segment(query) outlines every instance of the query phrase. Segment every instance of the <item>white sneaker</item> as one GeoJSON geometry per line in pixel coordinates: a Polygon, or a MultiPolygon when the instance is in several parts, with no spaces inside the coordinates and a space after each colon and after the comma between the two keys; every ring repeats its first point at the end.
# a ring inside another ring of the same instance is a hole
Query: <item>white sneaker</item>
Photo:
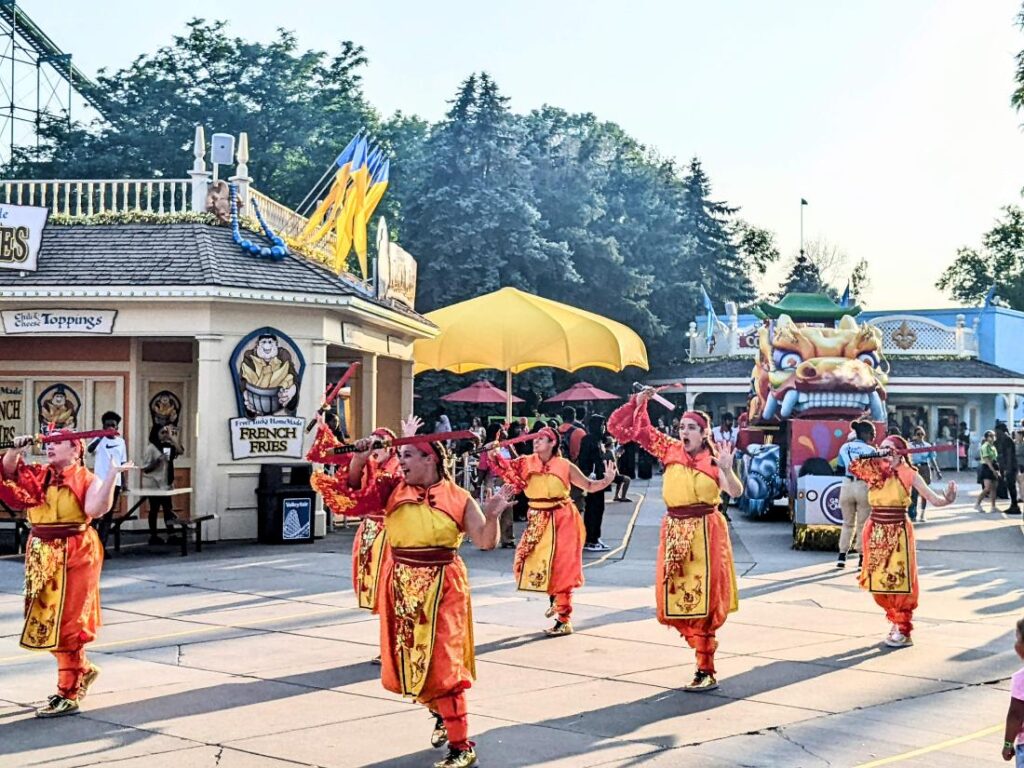
{"type": "Polygon", "coordinates": [[[598,551],[610,551],[612,548],[600,539],[599,538],[595,545],[598,551]]]}
{"type": "Polygon", "coordinates": [[[905,635],[897,629],[896,629],[890,633],[884,641],[886,646],[894,648],[900,648],[912,646],[913,642],[910,637],[905,635]]]}
{"type": "Polygon", "coordinates": [[[583,547],[583,550],[593,552],[602,551],[600,546],[597,544],[586,543],[583,547]]]}

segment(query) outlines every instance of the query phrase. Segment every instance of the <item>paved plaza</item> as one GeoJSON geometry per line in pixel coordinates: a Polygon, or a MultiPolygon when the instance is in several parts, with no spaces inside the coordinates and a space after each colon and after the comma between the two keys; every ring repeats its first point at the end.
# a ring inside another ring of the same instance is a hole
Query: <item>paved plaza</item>
{"type": "MultiPolygon", "coordinates": [[[[608,504],[605,540],[625,545],[603,557],[587,554],[586,585],[577,595],[573,637],[543,639],[545,599],[515,592],[511,579],[511,551],[480,552],[464,546],[473,585],[478,680],[470,694],[471,729],[484,768],[528,766],[786,766],[1002,766],[999,754],[1011,673],[1020,666],[1012,650],[1013,624],[1024,613],[1021,523],[1009,517],[972,512],[969,485],[956,506],[931,512],[917,529],[922,593],[912,648],[890,651],[880,645],[889,625],[868,595],[857,588],[855,570],[837,571],[830,553],[791,551],[789,523],[747,521],[734,512],[732,531],[742,603],[720,633],[719,690],[701,695],[680,691],[694,669],[692,651],[653,619],[653,562],[661,513],[659,480],[634,484],[634,504],[608,504]]],[[[106,562],[103,580],[104,626],[90,654],[104,671],[77,718],[37,721],[31,712],[51,690],[55,676],[53,658],[19,650],[22,563],[16,556],[0,558],[0,765],[153,767],[425,766],[444,755],[428,746],[432,721],[423,709],[382,690],[370,658],[376,654],[377,619],[355,608],[348,581],[352,527],[309,546],[275,547],[220,543],[186,559],[136,548],[106,562]]]]}

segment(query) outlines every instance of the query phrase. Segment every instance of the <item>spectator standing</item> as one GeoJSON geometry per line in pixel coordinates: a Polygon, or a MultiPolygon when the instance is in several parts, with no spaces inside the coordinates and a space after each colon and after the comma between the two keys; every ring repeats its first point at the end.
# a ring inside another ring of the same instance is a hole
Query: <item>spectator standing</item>
{"type": "MultiPolygon", "coordinates": [[[[118,468],[127,462],[126,444],[122,436],[119,434],[113,437],[101,437],[94,440],[88,447],[88,452],[95,455],[93,473],[100,478],[106,478],[112,468],[118,468]]],[[[122,493],[125,488],[124,473],[117,472],[112,501],[110,508],[100,519],[92,521],[105,551],[111,524],[122,493]]],[[[104,429],[117,430],[122,419],[116,412],[110,411],[104,413],[101,420],[104,429]]]]}
{"type": "Polygon", "coordinates": [[[845,568],[848,553],[854,545],[861,553],[860,564],[863,565],[863,544],[860,540],[862,531],[870,513],[867,483],[853,475],[850,468],[856,459],[876,451],[871,441],[875,439],[875,428],[872,422],[864,420],[851,423],[852,437],[840,448],[837,463],[843,472],[844,478],[840,491],[839,502],[843,517],[836,568],[845,568]]]}
{"type": "MultiPolygon", "coordinates": [[[[578,461],[581,443],[586,431],[582,424],[577,420],[575,407],[565,406],[561,411],[562,423],[558,428],[559,446],[559,454],[575,465],[578,461]]],[[[570,488],[570,495],[573,503],[581,514],[583,513],[585,492],[573,484],[570,488]]]]}
{"type": "MultiPolygon", "coordinates": [[[[578,465],[583,475],[591,480],[604,480],[605,459],[603,445],[605,427],[603,415],[593,414],[588,418],[587,433],[581,440],[578,465]]],[[[604,491],[587,493],[584,504],[584,522],[586,533],[584,549],[588,551],[606,551],[611,548],[600,539],[605,503],[604,491]]]]}
{"type": "MultiPolygon", "coordinates": [[[[937,464],[936,454],[933,450],[909,455],[913,467],[917,470],[925,484],[931,484],[933,469],[938,480],[942,478],[942,474],[937,464]]],[[[917,488],[913,487],[911,493],[911,500],[908,514],[911,521],[918,522],[925,522],[925,515],[927,504],[925,497],[918,492],[917,488]]],[[[912,449],[931,448],[931,444],[927,442],[925,429],[921,426],[914,429],[913,437],[909,444],[912,449]]]]}
{"type": "Polygon", "coordinates": [[[1019,467],[1017,462],[1016,447],[1010,435],[1006,424],[1001,422],[996,425],[996,447],[998,454],[998,462],[1002,478],[1005,482],[1010,501],[1010,505],[1004,512],[1010,515],[1020,515],[1020,510],[1018,503],[1017,484],[1019,467]]]}
{"type": "MultiPolygon", "coordinates": [[[[148,443],[144,452],[142,470],[142,489],[168,491],[174,489],[174,461],[181,453],[169,426],[162,426],[154,424],[151,428],[148,443]]],[[[162,510],[166,529],[168,521],[177,520],[173,510],[172,497],[168,495],[148,496],[148,524],[150,533],[149,545],[158,545],[164,543],[157,533],[157,513],[162,510]]]]}
{"type": "Polygon", "coordinates": [[[982,487],[982,491],[975,504],[975,511],[982,512],[983,502],[988,498],[991,503],[991,512],[998,512],[996,505],[996,496],[997,484],[1000,471],[998,464],[998,450],[995,444],[995,433],[991,430],[987,430],[983,435],[982,442],[979,449],[979,457],[980,463],[978,473],[978,480],[982,487]]]}

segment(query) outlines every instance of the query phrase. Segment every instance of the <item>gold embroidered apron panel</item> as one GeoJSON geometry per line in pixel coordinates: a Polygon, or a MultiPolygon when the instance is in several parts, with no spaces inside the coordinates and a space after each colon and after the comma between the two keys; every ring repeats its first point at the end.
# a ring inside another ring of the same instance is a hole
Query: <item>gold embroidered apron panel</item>
{"type": "Polygon", "coordinates": [[[404,695],[416,697],[425,685],[430,666],[436,635],[437,612],[441,600],[445,566],[412,566],[396,563],[394,583],[395,619],[399,674],[404,695]]]}
{"type": "Polygon", "coordinates": [[[357,554],[357,581],[354,586],[358,602],[359,608],[370,609],[375,608],[377,591],[382,563],[382,557],[386,539],[383,523],[368,517],[361,522],[357,554]]]}
{"type": "Polygon", "coordinates": [[[680,519],[665,517],[665,545],[664,582],[660,587],[663,591],[665,617],[669,619],[686,619],[701,618],[708,615],[709,607],[710,559],[707,523],[707,517],[680,519]]]}
{"type": "Polygon", "coordinates": [[[57,539],[49,541],[33,538],[26,554],[25,567],[25,617],[20,646],[29,650],[52,650],[58,647],[63,614],[67,579],[67,539],[57,539]]]}
{"type": "Polygon", "coordinates": [[[556,512],[530,510],[528,514],[528,525],[519,546],[529,552],[523,560],[517,586],[520,591],[530,591],[547,593],[550,582],[556,547],[555,524],[553,516],[556,512]]]}
{"type": "Polygon", "coordinates": [[[868,543],[868,559],[866,565],[866,587],[872,593],[895,594],[908,594],[912,593],[913,563],[905,523],[889,524],[873,523],[868,543]]]}

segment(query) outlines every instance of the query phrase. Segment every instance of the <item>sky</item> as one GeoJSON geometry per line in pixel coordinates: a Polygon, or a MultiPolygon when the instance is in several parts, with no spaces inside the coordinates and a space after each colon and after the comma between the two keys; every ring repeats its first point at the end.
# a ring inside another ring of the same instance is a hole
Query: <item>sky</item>
{"type": "MultiPolygon", "coordinates": [[[[364,46],[370,61],[363,73],[366,96],[386,116],[397,110],[437,120],[461,81],[473,71],[490,71],[517,113],[550,104],[617,122],[642,143],[682,163],[699,156],[712,182],[714,197],[741,207],[741,217],[773,232],[786,259],[800,248],[800,199],[805,197],[804,240],[824,240],[847,255],[848,264],[867,258],[871,287],[863,302],[872,310],[952,306],[934,284],[961,246],[977,246],[1005,205],[1018,203],[1024,180],[1024,117],[1010,109],[1016,53],[1024,47],[1024,34],[1015,25],[1020,0],[861,0],[845,3],[808,0],[658,0],[580,0],[497,2],[470,0],[281,3],[262,0],[177,0],[163,3],[120,0],[19,0],[19,4],[88,76],[102,67],[112,71],[167,43],[193,17],[228,20],[232,34],[267,42],[279,26],[296,32],[301,47],[332,51],[346,38],[364,46]]],[[[775,289],[784,271],[782,264],[762,278],[762,287],[775,289]]],[[[207,126],[207,131],[234,132],[232,126],[207,126]]],[[[259,160],[259,147],[251,147],[251,165],[259,160]]]]}

